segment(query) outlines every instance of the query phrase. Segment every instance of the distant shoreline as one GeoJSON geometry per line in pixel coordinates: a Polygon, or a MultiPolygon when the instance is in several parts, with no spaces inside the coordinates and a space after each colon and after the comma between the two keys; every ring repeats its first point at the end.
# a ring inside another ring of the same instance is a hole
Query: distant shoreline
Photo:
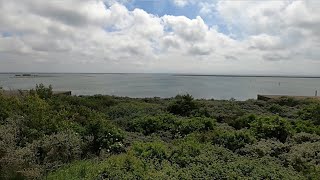
{"type": "Polygon", "coordinates": [[[320,78],[320,76],[292,76],[276,75],[208,75],[202,74],[204,75],[200,74],[175,74],[174,76],[195,77],[262,77],[279,78],[313,78],[317,79],[315,78],[320,78]]]}
{"type": "MultiPolygon", "coordinates": [[[[309,78],[320,79],[320,75],[318,76],[298,75],[238,75],[218,74],[189,74],[169,73],[53,73],[45,73],[33,72],[27,74],[38,75],[58,74],[64,75],[62,74],[100,74],[104,75],[103,74],[109,75],[107,74],[114,75],[121,75],[140,74],[151,74],[157,75],[155,74],[164,75],[170,75],[179,77],[256,77],[260,78],[258,77],[264,78],[262,77],[279,78],[309,78]]],[[[0,74],[8,74],[13,75],[26,73],[24,72],[0,72],[0,74]]],[[[44,76],[40,76],[38,77],[42,77],[44,76]]]]}

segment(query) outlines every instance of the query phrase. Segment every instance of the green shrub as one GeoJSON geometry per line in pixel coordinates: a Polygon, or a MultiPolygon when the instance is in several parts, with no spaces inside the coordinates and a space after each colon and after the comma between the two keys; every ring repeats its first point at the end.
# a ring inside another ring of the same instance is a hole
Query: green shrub
{"type": "Polygon", "coordinates": [[[45,136],[39,140],[35,141],[32,143],[27,145],[27,148],[31,150],[34,160],[37,164],[44,165],[47,170],[52,170],[57,168],[66,163],[69,163],[75,160],[79,160],[82,154],[82,149],[83,143],[81,137],[77,133],[70,131],[60,132],[56,134],[48,135],[45,136]]]}
{"type": "Polygon", "coordinates": [[[169,154],[168,150],[169,148],[165,143],[160,141],[155,141],[157,142],[141,143],[135,143],[132,148],[132,149],[136,156],[141,157],[147,160],[149,159],[152,160],[156,159],[157,160],[162,161],[168,158],[169,154]]]}
{"type": "Polygon", "coordinates": [[[50,84],[48,87],[47,87],[41,83],[41,84],[38,85],[37,83],[36,88],[35,90],[30,90],[30,94],[32,95],[36,95],[40,97],[42,99],[47,99],[51,98],[53,94],[52,87],[50,84]]]}
{"type": "Polygon", "coordinates": [[[228,124],[236,129],[239,129],[237,130],[244,128],[250,128],[250,123],[256,120],[257,117],[255,115],[251,114],[249,115],[243,116],[236,119],[228,123],[228,124]]]}
{"type": "Polygon", "coordinates": [[[176,121],[178,121],[178,118],[170,114],[160,114],[162,115],[154,116],[148,116],[137,118],[133,120],[130,123],[128,129],[129,131],[140,132],[146,135],[149,135],[156,132],[161,131],[166,131],[172,129],[176,121]]]}
{"type": "Polygon", "coordinates": [[[269,107],[269,111],[275,114],[279,114],[280,115],[284,113],[284,107],[279,105],[280,104],[273,104],[269,107]]]}
{"type": "Polygon", "coordinates": [[[187,139],[177,142],[177,145],[173,148],[171,153],[170,160],[172,162],[174,162],[180,166],[178,167],[186,167],[191,164],[195,161],[195,157],[200,155],[201,153],[201,144],[200,144],[193,139],[187,139]]]}
{"type": "Polygon", "coordinates": [[[20,145],[24,138],[21,131],[25,128],[22,123],[23,119],[22,117],[13,117],[11,118],[7,118],[5,124],[0,126],[0,179],[36,179],[41,177],[43,171],[41,167],[37,164],[35,158],[32,157],[32,153],[30,149],[25,147],[21,147],[20,145]]]}
{"type": "Polygon", "coordinates": [[[286,163],[292,166],[293,166],[296,171],[303,172],[308,177],[311,179],[319,179],[320,177],[320,163],[319,165],[320,159],[320,143],[319,141],[317,142],[308,142],[300,144],[294,145],[288,153],[284,154],[282,158],[284,159],[286,163]]]}
{"type": "Polygon", "coordinates": [[[245,147],[240,150],[240,154],[248,156],[249,155],[255,157],[262,157],[267,156],[278,157],[283,154],[288,152],[290,149],[290,145],[286,144],[283,143],[277,140],[267,139],[268,140],[263,139],[253,144],[249,144],[245,145],[245,147]]]}
{"type": "Polygon", "coordinates": [[[99,173],[101,170],[102,172],[101,166],[100,168],[101,164],[99,162],[91,160],[86,160],[88,161],[79,161],[68,164],[68,166],[63,167],[56,171],[51,172],[45,179],[50,180],[65,180],[81,179],[95,179],[99,173]]]}
{"type": "Polygon", "coordinates": [[[20,108],[21,108],[19,99],[15,97],[6,97],[0,94],[0,124],[3,124],[4,120],[5,120],[11,116],[18,114],[21,110],[20,108]]]}
{"type": "Polygon", "coordinates": [[[297,98],[282,96],[284,97],[279,97],[281,98],[277,99],[270,100],[270,102],[278,104],[282,106],[288,106],[292,107],[296,106],[300,104],[300,101],[296,99],[297,98]]]}
{"type": "Polygon", "coordinates": [[[303,132],[295,134],[292,138],[293,141],[299,144],[307,142],[320,142],[320,136],[315,134],[311,134],[303,132]]]}
{"type": "Polygon", "coordinates": [[[48,177],[48,179],[68,179],[72,178],[85,179],[169,179],[235,179],[239,178],[244,179],[306,179],[302,175],[291,168],[287,168],[283,166],[274,158],[267,157],[259,158],[248,158],[244,156],[240,156],[222,147],[215,146],[208,144],[202,144],[198,143],[192,139],[187,138],[173,143],[172,152],[168,160],[158,161],[157,158],[162,158],[164,148],[163,143],[150,145],[152,144],[145,145],[141,144],[142,148],[137,152],[143,152],[136,154],[131,151],[124,154],[114,155],[101,162],[80,162],[52,173],[48,177]],[[157,151],[154,149],[158,147],[163,150],[157,151]],[[153,159],[145,159],[150,156],[153,159]]]}
{"type": "Polygon", "coordinates": [[[229,123],[240,117],[245,115],[246,113],[246,112],[239,104],[239,102],[235,101],[222,101],[218,103],[213,107],[209,109],[209,111],[213,111],[212,113],[219,123],[229,123]]]}
{"type": "Polygon", "coordinates": [[[307,120],[296,120],[292,122],[294,130],[298,133],[303,132],[314,134],[313,133],[320,135],[320,127],[319,125],[315,125],[313,121],[307,120]]]}
{"type": "Polygon", "coordinates": [[[167,109],[170,113],[177,115],[184,116],[189,116],[191,115],[193,111],[199,110],[199,107],[197,103],[191,95],[187,94],[185,95],[177,95],[174,99],[170,104],[167,109]]]}
{"type": "Polygon", "coordinates": [[[181,136],[183,137],[193,132],[203,132],[208,131],[213,129],[216,123],[214,119],[209,118],[205,118],[195,117],[196,118],[180,119],[175,122],[174,121],[174,126],[172,130],[171,131],[175,133],[176,136],[181,136]]]}
{"type": "MultiPolygon", "coordinates": [[[[104,119],[100,119],[96,118],[98,119],[90,119],[85,126],[86,130],[85,135],[91,137],[91,139],[88,144],[88,151],[93,153],[97,155],[99,155],[102,149],[104,149],[109,152],[113,150],[118,150],[122,151],[122,149],[119,149],[115,147],[118,145],[122,146],[122,141],[124,137],[123,133],[120,129],[113,125],[111,123],[104,119]]],[[[119,152],[114,152],[117,153],[119,152]]]]}
{"type": "Polygon", "coordinates": [[[137,118],[130,122],[128,129],[129,131],[140,132],[146,135],[148,135],[162,131],[168,131],[174,135],[178,137],[182,137],[193,132],[200,131],[205,131],[212,130],[215,125],[215,120],[210,118],[202,118],[198,117],[188,118],[177,117],[173,115],[169,114],[159,114],[161,115],[153,116],[146,116],[141,118],[137,118]]]}
{"type": "Polygon", "coordinates": [[[299,117],[305,120],[310,120],[314,121],[315,124],[320,125],[320,103],[316,103],[309,105],[305,107],[301,110],[299,112],[299,117]]]}
{"type": "Polygon", "coordinates": [[[289,122],[288,120],[275,116],[273,117],[261,117],[251,123],[250,124],[251,128],[256,135],[257,137],[265,139],[268,138],[276,138],[280,140],[281,142],[285,142],[287,138],[293,134],[294,132],[292,126],[289,122]]]}
{"type": "Polygon", "coordinates": [[[237,130],[230,131],[220,130],[216,130],[214,133],[212,141],[215,144],[222,145],[222,146],[231,150],[234,151],[238,150],[248,144],[251,144],[256,141],[255,140],[254,136],[247,130],[241,130],[235,131],[237,130]]]}

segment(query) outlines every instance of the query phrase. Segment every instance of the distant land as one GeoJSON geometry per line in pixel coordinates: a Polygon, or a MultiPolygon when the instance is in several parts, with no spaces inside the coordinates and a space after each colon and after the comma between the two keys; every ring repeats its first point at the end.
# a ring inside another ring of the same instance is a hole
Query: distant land
{"type": "Polygon", "coordinates": [[[263,77],[282,78],[320,78],[320,75],[272,75],[244,74],[206,74],[178,73],[125,73],[121,72],[117,73],[94,73],[70,72],[0,72],[0,74],[9,74],[18,75],[18,76],[23,74],[38,75],[57,74],[117,74],[121,75],[138,74],[163,74],[177,76],[188,76],[192,77],[195,76],[199,76],[206,77],[204,76],[213,77],[263,77]]]}
{"type": "Polygon", "coordinates": [[[222,75],[206,74],[173,74],[176,76],[191,76],[189,77],[196,76],[205,76],[222,77],[264,77],[281,78],[320,78],[320,76],[314,76],[298,75],[222,75]]]}

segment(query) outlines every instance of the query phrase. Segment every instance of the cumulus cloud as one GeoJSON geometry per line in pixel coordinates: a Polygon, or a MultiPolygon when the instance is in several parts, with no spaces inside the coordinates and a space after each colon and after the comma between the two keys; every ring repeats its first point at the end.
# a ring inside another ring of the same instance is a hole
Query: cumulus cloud
{"type": "Polygon", "coordinates": [[[249,40],[249,48],[255,49],[266,50],[274,50],[278,49],[285,48],[282,44],[281,38],[277,36],[273,36],[265,34],[261,34],[259,35],[255,35],[251,36],[248,40],[249,40]]]}
{"type": "Polygon", "coordinates": [[[26,1],[12,0],[0,0],[0,71],[45,71],[110,72],[170,72],[215,73],[231,74],[238,73],[301,73],[317,74],[320,67],[319,57],[320,47],[320,4],[313,0],[299,1],[295,0],[273,1],[244,1],[172,0],[172,3],[182,8],[188,5],[195,5],[199,7],[198,17],[192,18],[170,15],[158,16],[137,8],[130,10],[124,5],[132,2],[128,0],[80,0],[56,1],[30,0],[26,1]],[[205,20],[208,15],[224,21],[210,27],[205,20]],[[228,31],[219,31],[221,23],[228,31]]]}

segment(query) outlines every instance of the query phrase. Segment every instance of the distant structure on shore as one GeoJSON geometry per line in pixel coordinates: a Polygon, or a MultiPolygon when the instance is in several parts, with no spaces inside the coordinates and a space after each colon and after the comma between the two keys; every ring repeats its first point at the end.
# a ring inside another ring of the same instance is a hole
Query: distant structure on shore
{"type": "Polygon", "coordinates": [[[259,95],[258,93],[257,98],[259,100],[267,101],[273,99],[288,98],[293,98],[299,100],[312,99],[316,99],[320,100],[320,97],[318,96],[317,95],[317,91],[315,96],[296,96],[280,95],[259,95]]]}
{"type": "Polygon", "coordinates": [[[26,74],[15,74],[15,77],[37,77],[38,75],[33,74],[29,74],[25,73],[26,74]]]}

